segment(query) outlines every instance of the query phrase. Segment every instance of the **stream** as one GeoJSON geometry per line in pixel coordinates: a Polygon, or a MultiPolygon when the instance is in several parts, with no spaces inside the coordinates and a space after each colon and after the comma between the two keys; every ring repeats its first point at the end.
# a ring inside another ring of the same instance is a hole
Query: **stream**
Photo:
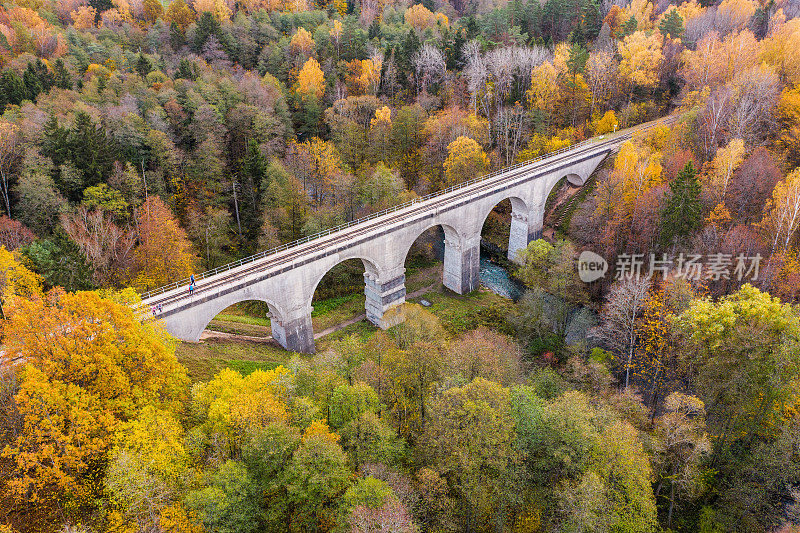
{"type": "MultiPolygon", "coordinates": [[[[510,299],[516,302],[524,295],[525,291],[524,285],[511,277],[508,271],[499,263],[492,260],[492,256],[497,256],[497,251],[489,251],[482,244],[480,254],[480,264],[479,277],[481,285],[502,297],[510,299]]],[[[587,340],[589,330],[598,324],[598,317],[596,312],[588,307],[578,306],[570,311],[564,331],[565,343],[572,345],[587,340]]],[[[440,229],[441,235],[434,242],[433,249],[437,258],[442,262],[444,257],[444,233],[440,229]]],[[[562,302],[558,297],[548,294],[545,306],[554,309],[560,306],[562,302]]]]}

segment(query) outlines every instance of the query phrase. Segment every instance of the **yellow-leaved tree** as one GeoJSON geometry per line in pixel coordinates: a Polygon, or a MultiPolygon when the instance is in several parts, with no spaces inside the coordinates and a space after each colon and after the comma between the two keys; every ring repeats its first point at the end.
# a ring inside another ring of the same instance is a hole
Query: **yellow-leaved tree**
{"type": "Polygon", "coordinates": [[[786,155],[786,157],[790,164],[795,165],[800,164],[800,88],[795,87],[791,89],[787,87],[783,90],[777,107],[778,111],[778,121],[781,126],[780,136],[777,143],[780,148],[786,155]]]}
{"type": "Polygon", "coordinates": [[[19,357],[23,364],[15,367],[18,389],[12,405],[4,407],[15,412],[3,414],[20,422],[2,451],[5,468],[3,494],[18,512],[29,513],[32,520],[57,504],[62,510],[80,513],[91,512],[103,492],[102,477],[113,435],[121,423],[131,420],[147,405],[174,413],[180,410],[187,383],[186,371],[175,358],[174,345],[163,331],[141,321],[133,307],[104,298],[94,292],[63,293],[52,291],[46,298],[18,299],[4,326],[4,345],[7,352],[19,357]]]}
{"type": "Polygon", "coordinates": [[[775,29],[771,31],[771,35],[762,42],[764,48],[762,59],[775,66],[777,71],[796,86],[800,84],[800,54],[797,53],[800,48],[800,18],[792,18],[787,21],[776,25],[775,29]]]}
{"type": "Polygon", "coordinates": [[[548,119],[552,114],[559,96],[558,75],[558,71],[551,62],[545,62],[532,70],[530,87],[526,93],[527,100],[532,110],[539,110],[545,113],[548,119]]]}
{"type": "Polygon", "coordinates": [[[627,141],[622,145],[614,163],[614,167],[609,180],[598,187],[598,213],[602,213],[608,217],[628,219],[634,216],[634,210],[637,198],[643,195],[655,186],[661,185],[663,181],[662,176],[661,154],[651,150],[648,146],[627,141]]]}
{"type": "Polygon", "coordinates": [[[361,60],[361,73],[357,80],[359,87],[364,94],[376,94],[380,86],[382,63],[382,59],[379,55],[366,60],[361,60]]]}
{"type": "Polygon", "coordinates": [[[146,290],[187,278],[194,272],[199,262],[192,249],[192,245],[185,232],[164,202],[158,196],[150,196],[137,211],[138,239],[139,244],[134,251],[134,259],[131,272],[131,282],[137,289],[146,290]]]}
{"type": "Polygon", "coordinates": [[[164,522],[174,522],[181,505],[180,499],[190,464],[190,459],[186,449],[183,428],[175,415],[168,411],[159,409],[152,405],[146,405],[133,420],[121,424],[115,434],[113,446],[109,453],[109,461],[105,481],[113,503],[122,511],[121,522],[136,523],[136,530],[164,530],[164,522]]]}
{"type": "Polygon", "coordinates": [[[619,53],[622,59],[619,67],[620,75],[629,85],[647,88],[654,88],[658,81],[658,71],[663,59],[662,48],[663,38],[660,32],[654,32],[648,36],[644,31],[638,31],[626,37],[619,46],[619,53]]]}
{"type": "Polygon", "coordinates": [[[324,74],[321,69],[319,63],[312,57],[307,60],[298,75],[297,82],[295,86],[295,90],[303,101],[307,100],[312,97],[318,99],[324,95],[325,89],[325,83],[324,74]]]}
{"type": "Polygon", "coordinates": [[[652,3],[648,0],[633,0],[625,11],[624,19],[627,20],[631,18],[634,18],[637,24],[637,29],[642,30],[648,30],[652,28],[652,18],[654,7],[652,3]]]}
{"type": "Polygon", "coordinates": [[[259,428],[264,427],[272,423],[285,424],[289,417],[287,407],[280,397],[285,390],[283,382],[289,372],[283,367],[279,367],[274,370],[266,371],[257,370],[245,377],[233,370],[225,369],[218,374],[209,382],[196,385],[192,391],[192,408],[194,416],[199,420],[205,433],[212,436],[225,453],[230,453],[234,447],[242,442],[242,438],[251,434],[259,428]]]}
{"type": "Polygon", "coordinates": [[[372,128],[379,127],[382,125],[386,125],[390,127],[392,122],[391,120],[392,110],[387,106],[383,106],[383,107],[376,109],[374,118],[371,119],[370,124],[372,128]]]}
{"type": "Polygon", "coordinates": [[[406,24],[407,24],[419,32],[421,32],[433,24],[436,16],[421,3],[412,6],[405,11],[404,16],[406,24]]]}
{"type": "Polygon", "coordinates": [[[300,63],[304,63],[312,54],[315,44],[311,33],[301,26],[290,40],[290,50],[292,53],[297,55],[300,63]]]}
{"type": "Polygon", "coordinates": [[[595,134],[599,135],[609,133],[615,131],[619,126],[618,120],[613,110],[608,110],[602,117],[598,117],[593,123],[595,134]]]}
{"type": "Polygon", "coordinates": [[[489,164],[489,158],[479,144],[474,140],[468,137],[460,136],[457,139],[448,145],[448,155],[444,163],[445,173],[445,178],[448,185],[452,185],[466,181],[478,177],[484,173],[489,164]]]}
{"type": "Polygon", "coordinates": [[[40,277],[29,270],[23,265],[14,252],[10,252],[4,247],[0,245],[0,318],[4,319],[12,312],[17,301],[21,300],[37,298],[42,296],[42,289],[40,277]]]}

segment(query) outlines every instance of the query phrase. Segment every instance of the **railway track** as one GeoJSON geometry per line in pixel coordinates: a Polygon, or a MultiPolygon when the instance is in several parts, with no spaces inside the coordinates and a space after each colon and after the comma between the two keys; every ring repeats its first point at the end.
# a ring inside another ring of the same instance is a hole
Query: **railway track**
{"type": "MultiPolygon", "coordinates": [[[[316,259],[319,253],[325,254],[329,248],[340,249],[343,244],[352,243],[382,227],[403,220],[413,220],[417,217],[460,202],[483,192],[490,191],[529,175],[532,170],[543,170],[568,158],[572,158],[585,152],[602,150],[607,147],[612,151],[614,146],[632,138],[636,134],[659,125],[672,123],[678,117],[667,117],[662,119],[620,131],[606,139],[602,136],[554,153],[546,154],[539,158],[463,185],[423,199],[418,199],[409,205],[379,216],[354,221],[338,231],[333,231],[316,238],[310,238],[293,245],[288,245],[269,255],[257,254],[258,259],[239,261],[213,271],[196,276],[204,283],[195,286],[193,298],[197,298],[259,271],[266,271],[284,265],[290,266],[299,258],[316,259]]],[[[166,306],[177,303],[188,297],[188,279],[144,294],[142,305],[151,307],[166,306]]]]}

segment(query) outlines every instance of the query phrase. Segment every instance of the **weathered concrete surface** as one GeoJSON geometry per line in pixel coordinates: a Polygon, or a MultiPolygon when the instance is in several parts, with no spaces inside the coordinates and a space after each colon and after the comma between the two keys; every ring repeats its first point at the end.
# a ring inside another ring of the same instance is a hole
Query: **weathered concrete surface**
{"type": "Polygon", "coordinates": [[[181,340],[196,341],[211,319],[230,305],[247,300],[265,301],[269,306],[274,338],[288,350],[310,353],[314,351],[311,309],[313,294],[322,277],[333,267],[343,261],[355,258],[362,259],[365,271],[366,317],[383,329],[391,325],[385,319],[386,312],[405,301],[405,259],[412,244],[426,229],[441,225],[445,234],[444,285],[461,295],[478,288],[479,245],[481,229],[490,211],[501,201],[509,199],[512,205],[512,221],[509,239],[509,255],[511,259],[532,240],[541,236],[545,202],[553,186],[566,176],[573,183],[582,184],[608,154],[623,142],[604,142],[551,157],[414,205],[199,281],[192,296],[183,288],[160,294],[144,302],[145,306],[162,305],[162,318],[167,330],[181,340]]]}

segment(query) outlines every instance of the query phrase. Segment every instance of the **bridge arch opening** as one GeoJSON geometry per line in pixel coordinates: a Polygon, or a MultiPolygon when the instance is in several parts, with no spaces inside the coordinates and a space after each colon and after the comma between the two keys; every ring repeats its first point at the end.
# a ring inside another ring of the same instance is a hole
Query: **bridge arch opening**
{"type": "Polygon", "coordinates": [[[272,320],[283,316],[282,310],[273,302],[257,298],[244,298],[239,300],[225,302],[212,308],[207,309],[202,331],[201,338],[230,338],[249,341],[267,340],[274,336],[272,320]]]}
{"type": "Polygon", "coordinates": [[[565,178],[569,185],[579,187],[583,185],[585,180],[579,175],[574,173],[570,173],[565,176],[565,178]]]}
{"type": "Polygon", "coordinates": [[[482,223],[480,233],[482,249],[492,258],[507,257],[514,260],[519,250],[525,247],[530,240],[536,224],[535,219],[537,214],[522,198],[512,196],[501,200],[497,203],[482,216],[482,223]]]}
{"type": "Polygon", "coordinates": [[[463,235],[453,227],[447,224],[433,224],[418,234],[414,240],[405,246],[404,263],[407,280],[407,289],[409,293],[420,295],[424,292],[433,288],[440,282],[449,289],[459,294],[470,292],[478,288],[479,260],[479,238],[463,235]]]}
{"type": "Polygon", "coordinates": [[[312,309],[311,318],[314,333],[319,334],[342,324],[348,324],[370,317],[369,286],[370,280],[378,279],[379,269],[375,263],[365,258],[354,257],[341,260],[329,268],[312,283],[312,290],[309,304],[312,309]]]}

